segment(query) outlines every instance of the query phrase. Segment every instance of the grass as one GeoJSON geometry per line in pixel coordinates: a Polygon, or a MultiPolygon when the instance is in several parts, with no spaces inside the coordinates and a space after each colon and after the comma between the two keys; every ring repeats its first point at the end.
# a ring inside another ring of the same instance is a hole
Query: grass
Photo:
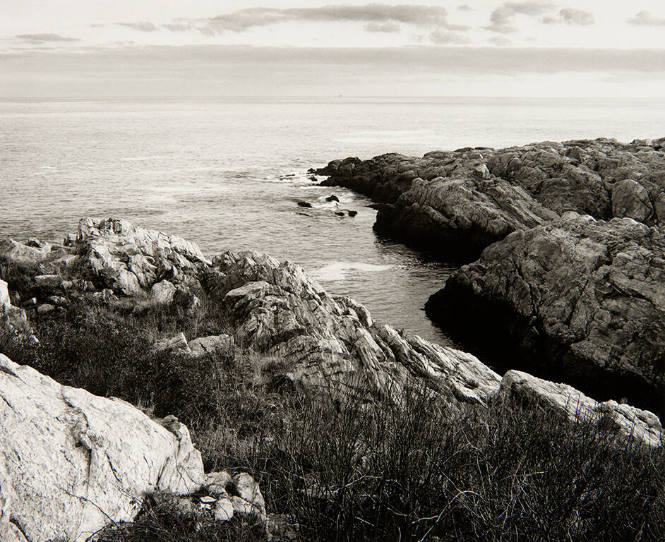
{"type": "MultiPolygon", "coordinates": [[[[0,337],[0,350],[19,363],[26,363],[66,384],[83,387],[96,394],[118,396],[154,411],[156,415],[174,414],[188,424],[208,470],[248,470],[259,482],[270,512],[287,519],[301,540],[323,541],[388,540],[484,540],[488,541],[549,540],[665,540],[665,452],[643,448],[628,440],[616,440],[591,423],[569,424],[529,406],[495,403],[486,408],[469,406],[460,413],[422,390],[410,390],[399,405],[379,401],[369,404],[351,396],[342,402],[318,391],[315,396],[284,385],[278,378],[285,368],[281,361],[241,349],[214,353],[195,362],[174,354],[151,352],[152,341],[162,334],[188,329],[217,333],[224,332],[224,322],[176,313],[114,314],[102,308],[85,308],[34,321],[41,344],[32,348],[16,344],[10,336],[0,337]]],[[[136,522],[109,529],[101,540],[115,541],[162,540],[166,541],[257,540],[263,536],[254,526],[236,521],[221,525],[207,522],[163,498],[148,499],[136,522]]]]}

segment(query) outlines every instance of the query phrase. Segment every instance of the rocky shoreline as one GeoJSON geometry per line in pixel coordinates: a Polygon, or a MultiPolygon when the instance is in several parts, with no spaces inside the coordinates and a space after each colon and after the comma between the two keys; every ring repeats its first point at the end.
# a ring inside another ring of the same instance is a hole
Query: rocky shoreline
{"type": "Polygon", "coordinates": [[[430,152],[419,158],[388,154],[364,161],[353,158],[334,161],[317,173],[329,176],[323,184],[349,187],[380,202],[375,230],[436,254],[443,260],[466,262],[427,303],[427,313],[473,352],[500,368],[523,368],[545,377],[565,381],[600,399],[627,397],[629,401],[663,413],[665,385],[662,349],[665,338],[665,310],[662,287],[665,242],[660,228],[665,218],[665,138],[653,141],[637,140],[627,145],[607,139],[541,143],[499,150],[482,148],[430,152]]]}
{"type": "MultiPolygon", "coordinates": [[[[257,359],[268,359],[271,370],[259,380],[272,389],[294,388],[339,398],[353,396],[361,405],[381,400],[398,405],[409,389],[420,387],[445,404],[450,416],[470,406],[482,408],[497,402],[530,405],[572,423],[592,421],[617,438],[628,438],[651,448],[659,447],[664,434],[659,419],[653,413],[613,401],[597,402],[571,386],[551,382],[514,370],[501,377],[471,354],[425,341],[374,321],[366,309],[349,298],[330,295],[296,266],[256,252],[227,252],[208,260],[192,242],[115,219],[82,219],[77,230],[61,243],[4,240],[0,248],[0,308],[3,333],[26,345],[40,344],[33,323],[71,310],[86,311],[88,306],[120,314],[136,314],[155,309],[185,315],[212,314],[222,322],[213,335],[181,334],[155,337],[154,349],[173,352],[195,364],[212,353],[241,349],[257,359]]],[[[20,366],[2,355],[0,377],[0,461],[3,540],[38,541],[62,537],[81,541],[110,522],[132,521],[145,497],[157,491],[169,493],[219,522],[228,521],[235,514],[256,517],[269,528],[265,502],[257,485],[247,473],[204,472],[200,454],[190,442],[188,429],[173,416],[154,421],[127,402],[97,397],[83,390],[63,386],[31,368],[20,366]],[[67,460],[56,464],[49,459],[56,449],[67,460]],[[145,463],[151,468],[144,473],[136,468],[145,463]]],[[[531,229],[524,227],[484,251],[480,260],[463,268],[434,300],[435,310],[446,308],[460,318],[477,318],[473,308],[483,306],[480,300],[463,315],[462,304],[489,292],[493,303],[501,294],[509,305],[521,307],[523,320],[547,337],[560,341],[547,361],[585,359],[584,375],[631,370],[641,393],[650,385],[660,392],[660,368],[650,356],[661,347],[662,292],[660,286],[663,239],[656,227],[623,218],[605,222],[574,214],[531,229]],[[622,288],[620,297],[608,286],[599,299],[597,283],[608,277],[622,288]],[[612,365],[613,352],[624,344],[623,359],[640,361],[617,368],[612,365]],[[505,279],[522,266],[518,279],[505,279]],[[553,291],[551,284],[561,285],[566,292],[553,291]],[[531,299],[523,296],[532,283],[531,299]]],[[[519,345],[535,353],[533,336],[526,333],[519,345]]]]}

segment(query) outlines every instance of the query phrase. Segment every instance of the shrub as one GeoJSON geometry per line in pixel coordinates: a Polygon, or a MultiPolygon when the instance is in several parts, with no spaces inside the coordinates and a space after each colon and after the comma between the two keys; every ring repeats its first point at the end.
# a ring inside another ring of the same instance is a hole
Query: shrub
{"type": "MultiPolygon", "coordinates": [[[[31,348],[14,344],[9,336],[0,341],[0,349],[17,362],[30,364],[60,381],[102,395],[115,395],[138,404],[150,405],[158,415],[174,414],[191,427],[193,440],[202,452],[207,470],[248,470],[259,482],[271,513],[286,517],[304,540],[485,540],[489,541],[548,540],[665,540],[665,451],[645,449],[629,439],[616,439],[591,423],[570,424],[528,405],[495,404],[450,411],[444,401],[421,389],[409,390],[400,404],[349,397],[342,401],[318,389],[316,394],[273,383],[287,368],[279,361],[246,351],[218,352],[196,361],[165,353],[151,353],[152,340],[175,319],[165,316],[112,315],[100,309],[81,313],[76,311],[35,322],[41,345],[31,348]]],[[[122,537],[108,540],[254,540],[257,533],[235,524],[200,526],[194,519],[153,498],[133,525],[122,526],[122,537]]]]}

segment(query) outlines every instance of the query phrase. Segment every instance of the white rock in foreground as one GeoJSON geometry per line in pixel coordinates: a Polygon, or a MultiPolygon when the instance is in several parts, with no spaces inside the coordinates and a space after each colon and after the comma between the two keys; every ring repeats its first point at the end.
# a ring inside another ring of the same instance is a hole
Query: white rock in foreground
{"type": "Polygon", "coordinates": [[[122,400],[97,397],[84,390],[61,385],[30,367],[18,365],[0,353],[0,540],[37,542],[53,540],[82,541],[111,521],[131,521],[140,509],[143,496],[157,490],[183,495],[197,491],[206,479],[200,454],[192,445],[187,428],[172,417],[166,417],[161,425],[122,400]]]}

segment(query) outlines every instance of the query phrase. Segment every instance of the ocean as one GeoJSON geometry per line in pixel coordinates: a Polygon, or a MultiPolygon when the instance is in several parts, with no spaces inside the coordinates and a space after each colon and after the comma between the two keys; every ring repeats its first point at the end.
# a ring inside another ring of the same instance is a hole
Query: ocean
{"type": "Polygon", "coordinates": [[[260,250],[301,265],[332,294],[348,295],[367,306],[377,320],[447,345],[452,342],[427,319],[422,307],[430,295],[441,287],[454,268],[373,234],[375,211],[367,207],[369,201],[344,189],[315,186],[305,173],[334,159],[355,156],[366,158],[388,152],[419,155],[432,150],[448,150],[469,146],[501,147],[545,140],[610,137],[624,141],[665,136],[665,100],[639,99],[341,98],[210,99],[129,99],[5,100],[0,103],[0,237],[58,239],[75,229],[80,216],[122,217],[144,227],[158,229],[197,242],[208,256],[227,250],[260,250]],[[359,211],[354,218],[334,214],[339,208],[359,211]],[[312,203],[312,208],[299,207],[298,200],[312,203]],[[339,203],[325,199],[336,194],[339,203]]]}

